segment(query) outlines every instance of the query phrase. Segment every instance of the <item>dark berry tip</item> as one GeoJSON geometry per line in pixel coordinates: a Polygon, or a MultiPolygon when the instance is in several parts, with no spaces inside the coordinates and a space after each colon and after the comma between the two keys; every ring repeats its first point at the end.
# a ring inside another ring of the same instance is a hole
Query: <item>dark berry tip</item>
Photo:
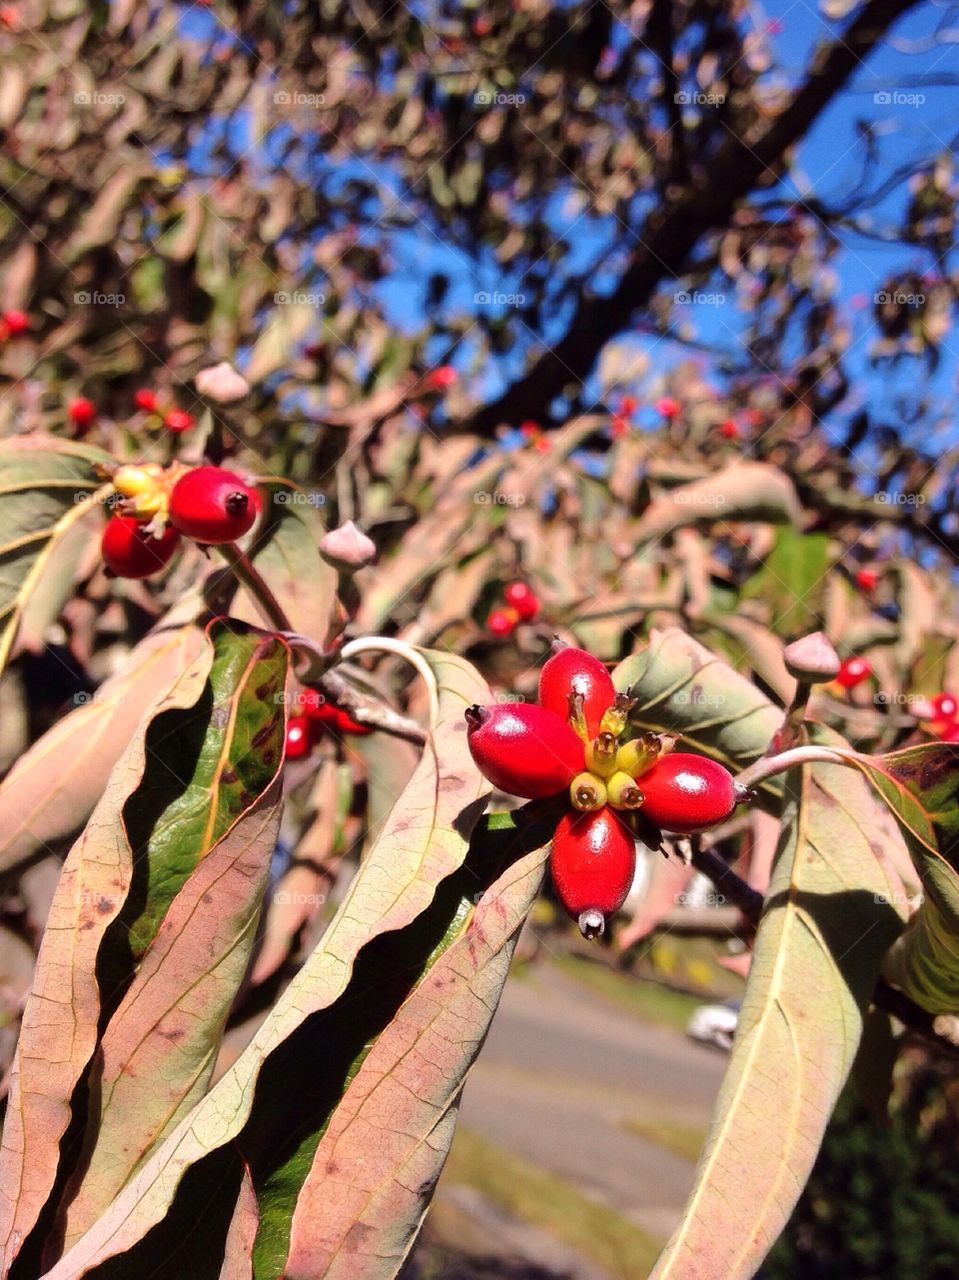
{"type": "Polygon", "coordinates": [[[246,511],[249,505],[249,496],[245,493],[239,491],[235,491],[227,495],[225,502],[226,510],[231,514],[240,514],[246,511]]]}
{"type": "Polygon", "coordinates": [[[470,728],[477,728],[484,723],[488,716],[489,712],[487,708],[477,704],[473,704],[465,710],[464,714],[467,722],[470,728]]]}
{"type": "Polygon", "coordinates": [[[554,655],[569,647],[568,643],[560,638],[559,634],[554,634],[550,643],[551,655],[554,655]]]}

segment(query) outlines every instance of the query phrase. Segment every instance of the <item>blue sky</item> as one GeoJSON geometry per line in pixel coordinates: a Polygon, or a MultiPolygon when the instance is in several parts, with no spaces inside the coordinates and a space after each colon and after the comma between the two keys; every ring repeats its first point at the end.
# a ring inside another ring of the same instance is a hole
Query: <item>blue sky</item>
{"type": "MultiPolygon", "coordinates": [[[[946,153],[959,125],[959,96],[954,86],[915,85],[918,77],[932,74],[959,77],[959,52],[947,42],[912,56],[903,50],[928,39],[946,10],[927,2],[904,18],[823,116],[799,149],[795,177],[768,195],[801,200],[811,190],[831,204],[861,179],[863,149],[856,132],[862,121],[874,128],[881,149],[876,179],[911,158],[946,153]],[[922,94],[924,101],[913,101],[903,95],[922,94]]],[[[929,251],[884,244],[848,230],[839,231],[842,250],[832,263],[836,292],[844,305],[854,338],[847,360],[854,393],[834,414],[837,429],[860,404],[871,409],[874,417],[901,425],[892,407],[899,396],[914,397],[921,372],[914,360],[903,360],[894,367],[874,368],[869,361],[873,298],[891,273],[911,268],[923,274],[937,265],[929,251]]],[[[477,265],[452,252],[424,227],[415,223],[413,229],[392,236],[393,272],[377,289],[389,320],[402,330],[415,331],[424,323],[424,286],[431,271],[443,271],[453,277],[447,305],[468,314],[475,312],[477,290],[523,293],[523,280],[499,274],[490,256],[477,265]]],[[[833,36],[849,19],[832,22],[804,0],[785,0],[749,10],[756,28],[766,29],[775,54],[775,76],[797,84],[817,41],[833,36]]],[[[565,193],[557,193],[548,218],[559,232],[575,223],[566,270],[578,270],[602,258],[608,228],[598,219],[576,221],[579,210],[565,193]]],[[[955,378],[959,340],[949,333],[944,344],[941,365],[928,384],[935,405],[921,427],[927,444],[931,423],[946,439],[954,435],[955,378]]],[[[676,319],[693,327],[699,338],[734,349],[745,315],[730,292],[724,305],[685,307],[676,319]]],[[[338,184],[360,178],[374,181],[409,205],[415,201],[384,165],[373,169],[360,157],[323,178],[338,184]]],[[[492,395],[523,367],[521,351],[511,359],[483,371],[477,391],[492,395]]],[[[877,227],[896,222],[908,195],[902,186],[877,204],[871,213],[877,227]]],[[[215,26],[214,10],[190,8],[184,24],[191,35],[205,40],[215,26]]],[[[655,361],[660,368],[687,357],[687,351],[678,344],[655,342],[655,361]]],[[[555,339],[566,327],[569,310],[551,313],[545,340],[555,339]]],[[[612,285],[616,273],[597,273],[592,281],[599,290],[612,285]]],[[[245,138],[236,136],[237,151],[245,150],[245,138]]],[[[460,357],[465,367],[469,364],[469,348],[460,357]]],[[[643,210],[637,209],[636,226],[640,226],[643,210]]]]}

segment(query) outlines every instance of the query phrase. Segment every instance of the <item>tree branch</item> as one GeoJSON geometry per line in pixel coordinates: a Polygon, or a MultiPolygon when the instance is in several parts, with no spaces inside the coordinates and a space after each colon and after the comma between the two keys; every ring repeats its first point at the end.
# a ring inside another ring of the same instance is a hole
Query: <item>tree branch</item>
{"type": "Polygon", "coordinates": [[[799,141],[890,26],[919,0],[867,0],[842,34],[815,55],[805,81],[782,112],[767,124],[757,112],[742,137],[731,134],[709,164],[706,172],[647,218],[639,236],[640,246],[611,296],[584,296],[565,335],[539,357],[526,374],[507,388],[501,396],[447,429],[491,436],[503,422],[542,417],[545,407],[568,386],[584,383],[605,343],[627,327],[636,309],[648,303],[663,280],[683,275],[694,248],[705,233],[727,224],[737,205],[762,179],[782,166],[785,152],[799,141]]]}

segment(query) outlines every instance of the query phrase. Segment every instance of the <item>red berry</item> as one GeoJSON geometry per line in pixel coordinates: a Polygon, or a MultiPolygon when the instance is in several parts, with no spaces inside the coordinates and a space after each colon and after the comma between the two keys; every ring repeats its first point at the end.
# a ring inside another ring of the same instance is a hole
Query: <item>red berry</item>
{"type": "Polygon", "coordinates": [[[836,681],[843,689],[851,689],[872,675],[872,665],[866,658],[855,656],[843,661],[837,674],[836,681]]]}
{"type": "Polygon", "coordinates": [[[220,544],[234,541],[249,531],[256,519],[260,507],[259,494],[236,474],[226,469],[212,466],[201,466],[186,472],[175,485],[170,498],[169,511],[171,523],[183,533],[203,544],[220,544]]]}
{"type": "Polygon", "coordinates": [[[563,646],[548,659],[541,671],[539,685],[539,703],[564,720],[568,718],[570,693],[582,693],[584,701],[584,712],[590,737],[597,735],[603,714],[613,705],[616,695],[612,680],[605,666],[590,653],[572,646],[563,646]]]}
{"type": "Polygon", "coordinates": [[[426,380],[428,388],[440,390],[448,388],[458,381],[458,373],[452,365],[443,365],[431,371],[426,380]]]}
{"type": "Polygon", "coordinates": [[[610,433],[613,438],[619,438],[629,430],[629,424],[626,418],[620,414],[615,414],[611,420],[610,433]]]}
{"type": "Polygon", "coordinates": [[[679,414],[681,407],[680,403],[673,397],[665,396],[657,400],[655,407],[659,413],[668,418],[674,417],[679,414]]]}
{"type": "Polygon", "coordinates": [[[307,756],[310,752],[312,745],[310,723],[306,716],[293,716],[288,720],[286,733],[285,752],[287,759],[298,759],[307,756]]]}
{"type": "Polygon", "coordinates": [[[634,413],[638,406],[638,402],[637,398],[631,395],[624,395],[621,400],[619,412],[624,415],[630,415],[634,413]]]}
{"type": "Polygon", "coordinates": [[[948,742],[955,742],[959,741],[959,724],[953,721],[941,725],[937,731],[941,741],[948,742]]]}
{"type": "Polygon", "coordinates": [[[194,424],[194,418],[192,414],[182,409],[174,408],[167,413],[164,418],[164,425],[171,431],[178,434],[189,430],[194,424]]]}
{"type": "Polygon", "coordinates": [[[96,404],[86,397],[79,397],[70,402],[68,409],[68,415],[71,421],[78,427],[85,428],[91,425],[97,415],[96,404]]]}
{"type": "Polygon", "coordinates": [[[543,707],[532,704],[507,704],[495,706],[472,706],[466,710],[468,742],[474,760],[485,777],[508,794],[534,799],[556,795],[566,790],[574,777],[584,769],[584,744],[565,721],[543,707]]]}
{"type": "Polygon", "coordinates": [[[520,425],[520,432],[528,439],[534,439],[542,434],[542,427],[536,420],[524,420],[520,425]]]}
{"type": "Polygon", "coordinates": [[[740,431],[737,423],[732,419],[727,419],[720,425],[720,433],[724,438],[732,440],[738,439],[740,435],[740,431]]]}
{"type": "Polygon", "coordinates": [[[487,627],[491,634],[498,636],[508,636],[514,630],[520,616],[516,608],[500,608],[492,611],[489,615],[487,621],[487,627]]]}
{"type": "Polygon", "coordinates": [[[959,701],[949,692],[944,691],[932,697],[931,702],[935,712],[935,721],[950,722],[955,720],[959,711],[959,701]]]}
{"type": "Polygon", "coordinates": [[[135,404],[138,409],[148,412],[156,412],[158,407],[158,399],[156,394],[153,390],[146,388],[142,388],[135,391],[133,399],[135,404]]]}
{"type": "Polygon", "coordinates": [[[863,568],[859,570],[855,576],[856,585],[862,590],[868,592],[874,590],[877,585],[879,578],[878,574],[875,570],[863,568]]]}
{"type": "Polygon", "coordinates": [[[660,827],[672,832],[686,834],[703,830],[726,820],[736,808],[737,798],[733,777],[727,769],[712,760],[689,753],[673,752],[661,758],[651,769],[635,780],[644,797],[641,812],[660,827]]]}
{"type": "Polygon", "coordinates": [[[522,620],[532,620],[538,614],[540,606],[539,598],[529,585],[521,581],[509,583],[504,590],[504,599],[518,614],[522,620]]]}
{"type": "Polygon", "coordinates": [[[356,735],[367,735],[373,732],[372,727],[354,719],[349,712],[329,701],[317,690],[309,688],[304,691],[303,697],[304,715],[316,726],[332,730],[337,733],[350,733],[356,735]]]}
{"type": "Polygon", "coordinates": [[[11,310],[4,313],[2,319],[7,332],[11,336],[16,336],[28,330],[30,326],[30,318],[28,314],[21,310],[11,310]]]}
{"type": "Polygon", "coordinates": [[[592,937],[603,932],[606,917],[619,909],[628,894],[635,873],[636,857],[634,837],[613,809],[606,807],[590,813],[566,813],[560,820],[552,842],[551,870],[554,886],[565,909],[579,924],[584,936],[592,937]]]}
{"type": "Polygon", "coordinates": [[[101,542],[101,551],[105,565],[118,577],[137,579],[146,578],[162,570],[174,553],[180,541],[180,534],[172,526],[167,526],[158,538],[146,532],[146,525],[130,516],[116,515],[109,519],[104,529],[101,542]]]}

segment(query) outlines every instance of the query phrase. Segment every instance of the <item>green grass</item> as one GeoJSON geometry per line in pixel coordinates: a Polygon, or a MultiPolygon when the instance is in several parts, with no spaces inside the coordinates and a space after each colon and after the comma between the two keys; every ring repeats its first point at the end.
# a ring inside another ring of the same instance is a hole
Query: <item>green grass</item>
{"type": "Polygon", "coordinates": [[[585,1195],[565,1179],[508,1152],[473,1131],[459,1127],[442,1179],[469,1186],[517,1219],[545,1231],[616,1277],[635,1280],[648,1274],[662,1246],[650,1234],[615,1211],[585,1195]]]}
{"type": "Polygon", "coordinates": [[[670,1119],[634,1116],[622,1120],[622,1127],[627,1131],[643,1138],[659,1147],[694,1163],[697,1161],[705,1141],[707,1126],[674,1121],[670,1119]]]}
{"type": "Polygon", "coordinates": [[[618,972],[598,963],[594,963],[575,955],[558,955],[551,961],[563,973],[648,1023],[663,1025],[683,1031],[692,1012],[704,1002],[704,997],[677,991],[624,972],[618,972]]]}

